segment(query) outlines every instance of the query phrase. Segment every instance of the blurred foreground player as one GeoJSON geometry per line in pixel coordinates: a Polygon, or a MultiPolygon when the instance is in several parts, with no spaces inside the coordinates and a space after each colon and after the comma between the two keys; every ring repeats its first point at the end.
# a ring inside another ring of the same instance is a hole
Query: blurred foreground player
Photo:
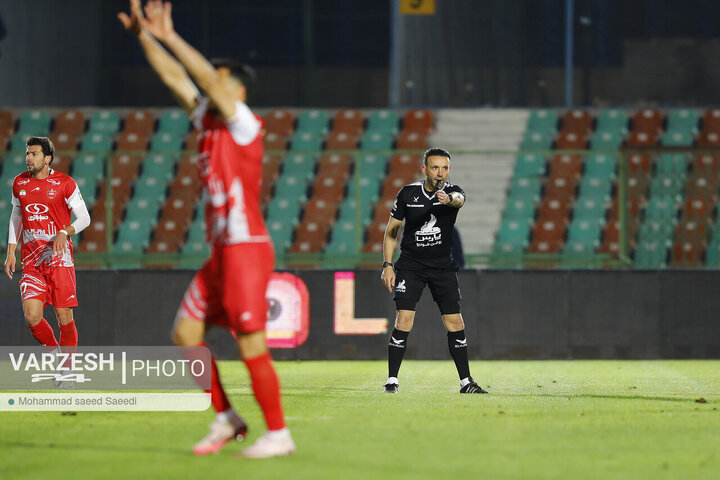
{"type": "MultiPolygon", "coordinates": [[[[261,458],[293,454],[295,446],[285,422],[281,404],[280,386],[266,342],[267,301],[266,290],[274,265],[274,251],[261,214],[259,199],[263,154],[262,119],[254,114],[245,103],[255,75],[249,67],[229,61],[212,64],[174,31],[170,3],[154,0],[147,3],[143,14],[139,0],[130,0],[130,15],[122,13],[118,15],[126,29],[136,35],[150,64],[200,130],[198,172],[202,182],[208,240],[211,245],[211,255],[188,287],[176,318],[173,330],[173,341],[180,346],[202,345],[207,329],[213,325],[225,327],[236,333],[239,350],[250,374],[254,394],[263,412],[268,430],[254,445],[241,451],[245,457],[261,458]],[[191,78],[207,96],[201,98],[191,78]]],[[[211,397],[217,415],[209,434],[195,445],[194,452],[200,455],[218,452],[229,440],[245,438],[248,427],[232,408],[220,381],[216,364],[213,359],[211,397]]]]}
{"type": "Polygon", "coordinates": [[[426,181],[405,185],[396,197],[385,232],[383,247],[384,258],[381,279],[388,290],[393,292],[397,311],[395,327],[390,337],[388,347],[388,362],[389,376],[383,391],[390,393],[398,393],[398,373],[406,348],[408,336],[414,322],[415,308],[426,285],[430,288],[434,300],[438,306],[447,332],[448,346],[458,372],[461,386],[460,393],[487,393],[473,379],[470,375],[464,324],[460,309],[462,299],[457,276],[458,266],[451,255],[453,229],[459,209],[465,204],[465,193],[460,187],[447,182],[450,169],[450,153],[437,147],[425,151],[422,169],[426,181]],[[392,260],[400,227],[406,221],[401,243],[401,254],[394,266],[392,260]]]}
{"type": "MultiPolygon", "coordinates": [[[[29,137],[26,142],[26,159],[27,171],[16,176],[12,186],[12,210],[9,226],[7,255],[5,262],[5,274],[12,279],[16,266],[15,254],[18,241],[21,240],[22,276],[19,283],[25,319],[34,338],[41,344],[54,351],[59,346],[53,331],[43,315],[45,304],[54,307],[60,330],[60,345],[67,352],[73,352],[79,342],[72,309],[78,305],[71,236],[80,232],[90,224],[90,216],[76,182],[70,177],[51,168],[55,153],[54,144],[46,137],[29,137]],[[75,214],[76,220],[71,223],[71,213],[75,214]]],[[[62,382],[56,385],[62,387],[71,387],[73,382],[62,382]]]]}

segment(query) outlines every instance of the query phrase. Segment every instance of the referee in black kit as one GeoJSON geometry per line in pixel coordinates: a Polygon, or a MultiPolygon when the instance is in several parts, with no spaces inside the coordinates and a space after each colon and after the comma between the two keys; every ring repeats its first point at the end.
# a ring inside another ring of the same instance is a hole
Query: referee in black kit
{"type": "Polygon", "coordinates": [[[459,209],[465,203],[465,193],[460,187],[447,182],[451,157],[447,151],[439,148],[431,148],[424,153],[422,171],[426,178],[424,182],[412,183],[403,187],[396,197],[385,232],[383,248],[384,259],[381,280],[389,291],[393,292],[397,311],[395,327],[389,339],[388,352],[389,377],[383,391],[390,393],[398,393],[398,373],[406,349],[408,336],[413,325],[416,305],[420,298],[425,285],[429,286],[434,300],[438,306],[447,331],[448,346],[458,372],[461,386],[460,393],[487,393],[470,376],[464,323],[460,311],[462,298],[457,277],[458,266],[453,259],[451,252],[453,229],[459,209]],[[406,223],[401,242],[401,254],[394,266],[392,261],[399,230],[404,219],[406,223]]]}

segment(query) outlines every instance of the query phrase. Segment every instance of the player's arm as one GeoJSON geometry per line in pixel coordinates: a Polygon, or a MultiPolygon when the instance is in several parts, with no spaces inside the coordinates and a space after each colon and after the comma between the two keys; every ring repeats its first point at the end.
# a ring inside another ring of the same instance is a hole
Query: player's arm
{"type": "Polygon", "coordinates": [[[228,120],[234,117],[236,112],[235,100],[223,86],[219,75],[210,62],[199,52],[175,32],[171,14],[172,8],[171,3],[160,0],[149,0],[145,7],[145,18],[141,19],[142,24],[147,31],[160,41],[173,53],[201,90],[203,90],[217,107],[224,119],[228,120]]]}
{"type": "Polygon", "coordinates": [[[460,192],[453,192],[447,193],[441,190],[436,193],[436,198],[437,196],[439,202],[446,205],[456,208],[460,208],[464,205],[465,199],[465,195],[460,192]]]}
{"type": "Polygon", "coordinates": [[[75,186],[75,190],[67,201],[68,205],[77,219],[68,226],[65,226],[59,231],[53,244],[53,255],[61,255],[65,248],[68,237],[72,236],[82,231],[89,226],[91,220],[89,212],[77,186],[75,186]]]}
{"type": "Polygon", "coordinates": [[[141,19],[143,18],[140,0],[130,0],[130,16],[121,11],[118,17],[127,31],[136,35],[148,62],[164,84],[169,88],[180,105],[189,116],[197,104],[198,91],[182,65],[166,51],[148,31],[142,27],[141,19]]]}
{"type": "MultiPolygon", "coordinates": [[[[383,242],[383,261],[385,262],[392,263],[393,256],[397,241],[399,231],[402,224],[402,220],[399,220],[391,216],[386,227],[383,242]]],[[[395,272],[393,266],[384,267],[381,275],[381,279],[390,292],[395,284],[395,272]]]]}
{"type": "Polygon", "coordinates": [[[6,274],[11,280],[15,271],[16,261],[15,253],[17,244],[22,228],[22,216],[20,207],[16,205],[14,200],[9,225],[7,254],[4,267],[6,274]]]}

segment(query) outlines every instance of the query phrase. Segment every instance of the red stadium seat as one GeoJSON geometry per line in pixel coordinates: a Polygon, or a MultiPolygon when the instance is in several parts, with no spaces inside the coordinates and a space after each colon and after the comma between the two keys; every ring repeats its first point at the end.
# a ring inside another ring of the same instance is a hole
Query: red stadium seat
{"type": "Polygon", "coordinates": [[[567,221],[571,212],[569,199],[565,198],[544,197],[538,207],[537,212],[538,219],[551,220],[562,222],[567,221]]]}
{"type": "Polygon", "coordinates": [[[633,172],[639,170],[646,172],[650,172],[652,166],[652,162],[651,158],[649,154],[633,153],[635,154],[631,154],[628,160],[629,162],[630,171],[633,172]]]}
{"type": "Polygon", "coordinates": [[[192,130],[185,136],[185,143],[184,150],[197,151],[198,142],[199,138],[199,132],[196,130],[192,130]]]}
{"type": "Polygon", "coordinates": [[[169,197],[176,198],[183,198],[189,201],[193,201],[198,198],[201,188],[200,181],[196,173],[188,174],[184,173],[182,174],[178,173],[171,184],[169,197]]]}
{"type": "Polygon", "coordinates": [[[345,154],[336,154],[332,153],[330,154],[324,154],[320,159],[318,163],[318,167],[317,176],[327,175],[340,176],[346,177],[349,175],[352,163],[352,156],[345,154]]]}
{"type": "Polygon", "coordinates": [[[676,239],[680,241],[686,241],[688,240],[692,241],[699,240],[706,241],[709,220],[705,218],[685,218],[679,221],[675,229],[676,235],[676,239]]]}
{"type": "Polygon", "coordinates": [[[708,109],[704,114],[703,119],[702,132],[713,132],[720,133],[720,109],[716,108],[708,109]]]}
{"type": "Polygon", "coordinates": [[[355,134],[343,131],[334,130],[328,137],[326,141],[326,150],[355,150],[357,145],[357,138],[355,134]]]}
{"type": "Polygon", "coordinates": [[[322,198],[316,198],[314,197],[306,203],[303,219],[305,221],[311,221],[323,225],[329,225],[334,224],[339,205],[337,202],[329,201],[322,198]]]}
{"type": "Polygon", "coordinates": [[[675,242],[672,251],[672,256],[670,266],[672,268],[699,268],[703,266],[702,258],[705,247],[705,241],[697,239],[699,240],[687,240],[675,242]]]}
{"type": "Polygon", "coordinates": [[[562,130],[566,132],[574,132],[583,137],[592,131],[593,118],[589,111],[585,110],[576,109],[567,111],[563,116],[562,130]]]}
{"type": "Polygon", "coordinates": [[[570,200],[575,198],[575,194],[576,186],[574,177],[562,175],[551,175],[548,179],[545,186],[545,196],[560,199],[570,200]]]}
{"type": "Polygon", "coordinates": [[[265,150],[272,151],[282,151],[286,150],[287,146],[287,137],[280,133],[270,132],[265,135],[264,140],[264,146],[265,150]]]}
{"type": "MultiPolygon", "coordinates": [[[[643,197],[635,196],[630,196],[627,203],[628,212],[631,218],[637,218],[640,212],[640,199],[643,197]]],[[[611,205],[608,213],[609,221],[616,220],[618,219],[618,201],[616,196],[611,205]]]]}
{"type": "Polygon", "coordinates": [[[644,109],[636,112],[633,118],[633,132],[644,132],[649,134],[654,138],[662,131],[663,117],[659,110],[653,109],[644,109]]]}
{"type": "Polygon", "coordinates": [[[561,150],[582,150],[587,148],[587,143],[583,134],[573,131],[562,131],[559,135],[556,141],[555,148],[561,150]]]}
{"type": "Polygon", "coordinates": [[[582,157],[578,155],[563,154],[553,156],[550,165],[550,176],[558,176],[574,178],[578,178],[581,176],[582,166],[582,157]]]}
{"type": "Polygon", "coordinates": [[[293,133],[294,129],[295,118],[291,112],[287,110],[274,110],[265,115],[265,128],[267,133],[274,133],[285,137],[293,133]]]}
{"type": "Polygon", "coordinates": [[[418,176],[421,171],[421,156],[414,154],[397,154],[390,158],[388,175],[393,176],[403,176],[407,178],[413,178],[418,176]]]}
{"type": "Polygon", "coordinates": [[[147,137],[154,131],[155,119],[151,112],[144,110],[139,110],[130,113],[126,116],[123,131],[123,133],[136,133],[147,137]]]}
{"type": "Polygon", "coordinates": [[[116,150],[121,151],[146,151],[148,145],[147,136],[133,131],[122,133],[118,139],[116,146],[116,150]]]}
{"type": "Polygon", "coordinates": [[[56,154],[53,160],[51,167],[55,170],[62,173],[69,174],[74,157],[72,154],[56,154]]]}
{"type": "Polygon", "coordinates": [[[428,134],[432,132],[434,128],[434,119],[432,113],[426,110],[410,110],[405,114],[403,122],[403,131],[414,131],[425,134],[428,134]]]}
{"type": "Polygon", "coordinates": [[[61,112],[56,116],[53,131],[56,134],[65,133],[76,137],[85,130],[85,119],[83,113],[78,110],[66,110],[61,112]]]}
{"type": "Polygon", "coordinates": [[[61,152],[65,151],[72,152],[77,151],[78,144],[76,134],[69,132],[62,132],[60,133],[55,133],[49,137],[53,143],[55,147],[56,152],[61,152]]]}
{"type": "Polygon", "coordinates": [[[716,131],[703,131],[698,135],[697,145],[701,147],[715,147],[720,146],[720,132],[716,131]]]}
{"type": "Polygon", "coordinates": [[[15,121],[12,112],[4,110],[0,110],[0,137],[4,135],[12,135],[14,132],[14,125],[15,121]]]}
{"type": "Polygon", "coordinates": [[[140,166],[143,160],[143,157],[139,155],[120,154],[113,157],[112,162],[112,178],[120,178],[126,181],[130,181],[134,180],[138,177],[140,166]]]}
{"type": "Polygon", "coordinates": [[[183,156],[178,160],[177,169],[177,176],[186,175],[193,175],[197,176],[198,168],[197,166],[198,156],[197,154],[189,154],[183,156]]]}
{"type": "Polygon", "coordinates": [[[705,219],[709,218],[713,210],[714,202],[707,197],[699,196],[686,196],[683,212],[686,218],[705,219]]]}
{"type": "Polygon", "coordinates": [[[327,202],[338,203],[345,197],[345,181],[346,177],[339,175],[318,175],[313,187],[312,199],[321,199],[327,202]]]}
{"type": "Polygon", "coordinates": [[[718,180],[716,176],[710,173],[704,172],[696,172],[688,178],[686,185],[686,194],[690,196],[709,198],[710,197],[717,197],[717,192],[718,180]]]}
{"type": "Polygon", "coordinates": [[[289,252],[296,253],[316,253],[322,251],[326,246],[329,229],[328,224],[319,223],[311,220],[305,220],[299,224],[295,231],[295,240],[293,244],[289,249],[289,252]]]}
{"type": "Polygon", "coordinates": [[[693,159],[693,166],[692,168],[694,172],[705,172],[716,176],[720,170],[719,165],[718,155],[712,154],[702,154],[696,155],[693,159]]]}
{"type": "Polygon", "coordinates": [[[357,136],[363,132],[364,128],[364,118],[362,114],[359,110],[340,110],[335,115],[333,121],[333,126],[332,128],[334,132],[343,132],[357,136]]]}
{"type": "Polygon", "coordinates": [[[388,221],[392,207],[396,198],[380,198],[375,204],[373,211],[372,217],[373,221],[378,221],[386,225],[388,221]]]}
{"type": "Polygon", "coordinates": [[[627,191],[630,198],[646,198],[649,182],[649,175],[644,174],[643,175],[641,171],[636,174],[630,175],[627,180],[627,191]]]}
{"type": "Polygon", "coordinates": [[[657,135],[651,132],[641,131],[633,131],[628,138],[628,146],[636,147],[657,146],[657,135]]]}
{"type": "Polygon", "coordinates": [[[427,149],[427,136],[420,132],[413,130],[403,130],[398,137],[396,143],[396,150],[421,150],[423,151],[427,149]]]}

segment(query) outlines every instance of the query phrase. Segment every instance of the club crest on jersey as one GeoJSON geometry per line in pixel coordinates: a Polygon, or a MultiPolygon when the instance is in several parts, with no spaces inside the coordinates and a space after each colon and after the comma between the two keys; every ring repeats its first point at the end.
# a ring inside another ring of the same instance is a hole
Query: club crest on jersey
{"type": "Polygon", "coordinates": [[[51,189],[47,191],[47,195],[49,199],[52,199],[56,197],[57,191],[53,189],[51,189]]]}
{"type": "Polygon", "coordinates": [[[435,226],[437,221],[435,216],[431,214],[430,218],[419,230],[415,232],[416,242],[417,247],[427,247],[442,244],[441,233],[441,229],[435,226]]]}

